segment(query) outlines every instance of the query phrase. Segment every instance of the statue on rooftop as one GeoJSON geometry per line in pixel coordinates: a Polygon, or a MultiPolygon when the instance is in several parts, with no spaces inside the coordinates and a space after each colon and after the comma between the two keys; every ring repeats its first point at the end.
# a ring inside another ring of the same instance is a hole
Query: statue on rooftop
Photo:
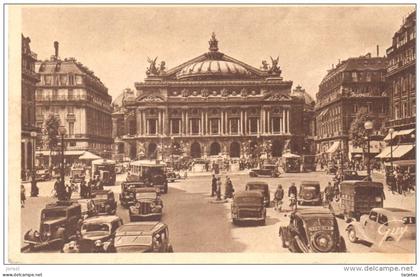
{"type": "Polygon", "coordinates": [[[147,58],[147,59],[149,63],[149,67],[147,68],[146,75],[149,76],[155,76],[159,75],[159,72],[156,66],[156,61],[158,57],[156,57],[156,58],[152,60],[153,59],[147,58]]]}
{"type": "Polygon", "coordinates": [[[281,73],[280,67],[278,65],[279,61],[279,57],[278,57],[275,59],[274,59],[270,56],[272,63],[271,67],[269,68],[268,73],[271,75],[280,75],[281,73]]]}

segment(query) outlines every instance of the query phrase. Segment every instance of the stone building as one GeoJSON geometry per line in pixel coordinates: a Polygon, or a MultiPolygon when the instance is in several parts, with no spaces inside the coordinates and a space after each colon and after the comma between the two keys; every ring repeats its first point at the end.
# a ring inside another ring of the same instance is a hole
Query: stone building
{"type": "Polygon", "coordinates": [[[157,65],[156,59],[150,59],[144,82],[135,83],[135,91],[127,89],[114,102],[113,124],[114,136],[116,143],[115,154],[133,159],[140,158],[164,158],[176,148],[182,155],[194,158],[205,157],[226,157],[237,158],[246,156],[279,157],[286,149],[297,154],[301,153],[305,134],[302,115],[305,107],[305,97],[295,96],[291,93],[292,82],[283,80],[277,59],[271,58],[271,64],[264,61],[259,69],[231,57],[219,51],[218,42],[213,34],[209,42],[209,51],[178,66],[168,70],[164,61],[157,65]]]}
{"type": "MultiPolygon", "coordinates": [[[[102,157],[110,157],[113,140],[111,136],[112,131],[111,108],[112,97],[108,94],[108,89],[94,73],[81,63],[74,58],[69,58],[61,59],[58,54],[59,50],[58,42],[54,42],[55,54],[48,60],[38,61],[36,65],[36,70],[40,76],[40,81],[37,85],[36,94],[36,121],[39,128],[42,128],[44,122],[48,114],[54,114],[59,117],[62,125],[66,128],[67,132],[65,137],[66,147],[65,157],[69,161],[78,157],[86,151],[96,154],[102,157]]],[[[36,152],[40,158],[48,156],[50,152],[44,148],[36,152]]]]}
{"type": "MultiPolygon", "coordinates": [[[[386,78],[389,87],[390,109],[390,119],[386,124],[386,128],[395,130],[392,134],[392,141],[390,134],[385,137],[385,141],[394,148],[393,159],[415,159],[415,153],[414,149],[415,141],[416,113],[416,12],[414,11],[405,19],[401,27],[394,35],[392,39],[392,46],[387,49],[388,63],[386,78]]],[[[391,154],[391,150],[388,146],[379,157],[389,159],[391,154]]]]}
{"type": "Polygon", "coordinates": [[[39,76],[35,71],[35,63],[37,59],[37,55],[31,51],[30,44],[31,41],[29,37],[24,37],[22,33],[21,40],[21,173],[21,178],[26,179],[28,174],[27,173],[33,169],[35,162],[36,137],[40,130],[36,127],[35,114],[35,88],[36,84],[39,80],[39,76]]]}
{"type": "MultiPolygon", "coordinates": [[[[355,157],[361,157],[364,151],[360,148],[353,147],[349,137],[350,126],[359,110],[364,109],[375,119],[379,121],[385,121],[388,111],[388,99],[386,91],[385,74],[386,76],[386,58],[382,57],[372,57],[370,53],[367,55],[348,59],[339,63],[331,68],[321,82],[316,97],[317,102],[315,107],[316,119],[316,141],[318,153],[333,154],[339,152],[350,158],[355,157]]],[[[383,146],[379,143],[382,137],[373,135],[373,140],[371,143],[371,155],[378,154],[383,146]]]]}

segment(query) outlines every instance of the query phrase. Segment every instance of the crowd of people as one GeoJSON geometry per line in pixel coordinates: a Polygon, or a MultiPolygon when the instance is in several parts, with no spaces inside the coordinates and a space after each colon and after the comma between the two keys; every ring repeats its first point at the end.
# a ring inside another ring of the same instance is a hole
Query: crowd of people
{"type": "MultiPolygon", "coordinates": [[[[214,174],[212,175],[211,188],[211,195],[212,197],[216,196],[216,200],[222,200],[222,184],[221,177],[214,174]]],[[[233,184],[229,176],[226,176],[224,187],[224,199],[228,199],[233,198],[234,191],[233,184]]]]}

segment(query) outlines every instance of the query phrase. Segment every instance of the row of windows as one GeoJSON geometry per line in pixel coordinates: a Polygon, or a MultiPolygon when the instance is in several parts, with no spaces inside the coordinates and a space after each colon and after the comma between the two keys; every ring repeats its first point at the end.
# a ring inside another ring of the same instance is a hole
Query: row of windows
{"type": "Polygon", "coordinates": [[[42,74],[40,77],[40,83],[41,85],[52,86],[65,86],[82,85],[83,83],[83,77],[82,75],[78,75],[70,74],[69,75],[65,74],[57,74],[53,75],[47,74],[42,74]]]}
{"type": "Polygon", "coordinates": [[[394,69],[405,65],[415,60],[416,58],[416,56],[415,47],[413,47],[405,50],[400,53],[399,53],[394,57],[389,60],[388,71],[390,71],[394,70],[394,69]]]}
{"type": "Polygon", "coordinates": [[[412,101],[411,99],[411,103],[408,101],[403,101],[400,103],[398,103],[394,104],[394,119],[399,119],[411,117],[416,115],[416,102],[414,98],[412,101]]]}
{"type": "Polygon", "coordinates": [[[393,86],[393,91],[394,95],[398,95],[402,92],[405,92],[409,90],[414,90],[416,86],[416,77],[414,73],[410,73],[400,77],[398,79],[393,81],[392,88],[393,86]]]}

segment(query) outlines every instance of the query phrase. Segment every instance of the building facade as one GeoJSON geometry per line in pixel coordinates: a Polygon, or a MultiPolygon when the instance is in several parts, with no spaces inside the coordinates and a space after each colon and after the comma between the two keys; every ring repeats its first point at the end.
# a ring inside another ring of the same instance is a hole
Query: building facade
{"type": "Polygon", "coordinates": [[[35,167],[35,160],[36,138],[40,130],[37,128],[35,118],[35,92],[36,84],[39,80],[39,76],[35,71],[35,63],[37,59],[37,55],[31,51],[30,44],[31,41],[29,37],[24,37],[22,33],[21,40],[21,178],[26,180],[29,176],[28,171],[30,172],[35,167]]]}
{"type": "Polygon", "coordinates": [[[175,149],[184,156],[195,158],[218,157],[236,158],[250,156],[280,157],[284,151],[290,151],[297,154],[301,153],[304,138],[303,117],[305,98],[291,95],[292,82],[283,80],[277,59],[272,59],[271,66],[264,60],[260,69],[251,66],[218,51],[218,42],[213,34],[209,42],[209,51],[167,71],[165,61],[157,65],[155,60],[149,60],[150,64],[144,82],[135,83],[135,91],[128,89],[114,101],[113,126],[114,137],[116,142],[115,155],[123,155],[132,159],[143,158],[164,158],[175,149]]]}
{"type": "MultiPolygon", "coordinates": [[[[320,153],[331,154],[339,152],[350,158],[357,156],[361,157],[363,150],[352,146],[349,132],[351,125],[359,110],[363,109],[369,113],[373,118],[381,122],[386,120],[388,112],[388,101],[385,78],[386,72],[386,58],[382,57],[372,57],[370,53],[364,56],[347,59],[329,70],[319,86],[319,90],[316,96],[317,103],[315,107],[316,119],[316,128],[317,132],[316,136],[317,152],[320,153]]],[[[379,141],[383,138],[379,136],[371,142],[371,154],[379,153],[382,146],[379,141]]]]}
{"type": "MultiPolygon", "coordinates": [[[[392,39],[392,46],[387,49],[388,63],[386,78],[389,87],[390,109],[390,118],[386,125],[388,129],[393,129],[392,138],[389,134],[384,140],[392,146],[402,145],[393,153],[393,159],[415,159],[414,149],[416,120],[416,12],[414,11],[405,19],[401,27],[394,35],[392,39]]],[[[380,154],[382,158],[390,158],[391,153],[390,149],[386,149],[385,153],[380,154]]]]}
{"type": "MultiPolygon", "coordinates": [[[[66,147],[66,158],[69,160],[81,155],[86,150],[102,157],[110,157],[113,140],[111,134],[112,133],[111,106],[112,98],[108,93],[108,89],[94,73],[74,58],[67,58],[63,60],[58,56],[58,42],[54,42],[55,54],[48,60],[36,62],[36,70],[40,76],[40,81],[37,85],[36,94],[36,123],[41,129],[46,119],[49,114],[54,114],[60,118],[61,123],[67,130],[65,137],[66,147]]],[[[41,157],[49,155],[48,149],[44,148],[36,153],[41,157]]]]}

